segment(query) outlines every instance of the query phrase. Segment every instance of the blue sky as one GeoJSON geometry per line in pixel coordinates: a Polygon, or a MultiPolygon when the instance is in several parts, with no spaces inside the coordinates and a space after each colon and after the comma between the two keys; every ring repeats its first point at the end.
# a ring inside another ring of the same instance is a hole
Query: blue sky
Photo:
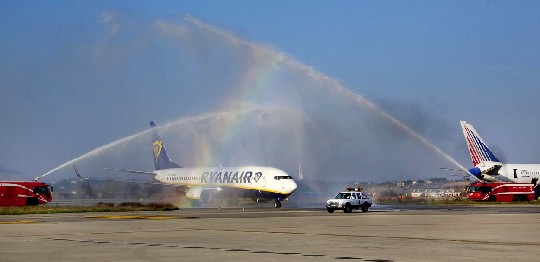
{"type": "MultiPolygon", "coordinates": [[[[540,95],[540,3],[534,1],[181,1],[0,1],[0,122],[0,174],[6,177],[33,177],[103,145],[144,130],[152,118],[160,123],[224,110],[223,103],[235,101],[234,88],[250,64],[241,65],[244,54],[200,32],[192,35],[192,42],[179,40],[155,29],[156,25],[184,23],[182,17],[188,15],[248,42],[267,47],[338,81],[353,92],[365,97],[421,134],[466,166],[470,165],[458,120],[466,120],[473,124],[488,144],[509,163],[538,163],[540,156],[536,134],[540,128],[538,102],[540,95]]],[[[328,102],[333,110],[332,120],[340,115],[336,110],[347,110],[328,102]]],[[[269,99],[274,107],[284,105],[277,96],[269,99]]],[[[343,160],[336,159],[327,165],[343,165],[343,160]]],[[[421,165],[430,159],[404,164],[421,165]]],[[[350,160],[362,153],[350,151],[350,160]]],[[[290,79],[280,85],[295,83],[290,79]]],[[[341,139],[358,139],[341,135],[341,139]]],[[[326,140],[323,133],[317,140],[326,140]]],[[[270,164],[280,165],[277,160],[270,164]]],[[[269,92],[266,97],[277,94],[269,92]]]]}

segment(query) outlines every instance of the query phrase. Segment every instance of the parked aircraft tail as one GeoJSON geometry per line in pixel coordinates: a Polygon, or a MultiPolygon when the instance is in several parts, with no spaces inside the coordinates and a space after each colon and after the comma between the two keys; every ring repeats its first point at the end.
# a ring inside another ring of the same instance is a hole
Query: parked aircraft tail
{"type": "Polygon", "coordinates": [[[474,168],[469,169],[469,173],[482,180],[495,182],[500,180],[498,172],[502,166],[502,164],[499,160],[492,152],[471,124],[469,124],[464,121],[460,121],[470,154],[472,162],[473,162],[474,168]]]}
{"type": "Polygon", "coordinates": [[[466,121],[460,121],[470,154],[474,166],[476,166],[482,162],[489,162],[487,161],[496,162],[501,162],[495,156],[485,143],[471,124],[466,123],[466,121]]]}

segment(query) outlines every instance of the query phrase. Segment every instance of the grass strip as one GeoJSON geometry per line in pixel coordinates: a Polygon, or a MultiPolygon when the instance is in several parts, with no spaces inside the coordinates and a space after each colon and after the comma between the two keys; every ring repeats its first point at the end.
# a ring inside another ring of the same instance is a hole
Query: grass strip
{"type": "Polygon", "coordinates": [[[96,212],[119,212],[142,211],[167,211],[176,210],[180,209],[171,203],[161,203],[157,202],[147,203],[146,204],[138,202],[125,202],[118,204],[101,202],[93,206],[33,206],[11,207],[0,207],[0,215],[12,215],[35,214],[73,213],[96,212]]]}

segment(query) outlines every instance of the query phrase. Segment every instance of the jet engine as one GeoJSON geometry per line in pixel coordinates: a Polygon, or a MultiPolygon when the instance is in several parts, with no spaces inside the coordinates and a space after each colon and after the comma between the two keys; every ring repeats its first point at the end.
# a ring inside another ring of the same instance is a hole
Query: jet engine
{"type": "Polygon", "coordinates": [[[202,203],[207,203],[211,201],[213,196],[212,191],[214,189],[207,189],[199,187],[189,187],[186,191],[186,198],[199,201],[202,203]]]}

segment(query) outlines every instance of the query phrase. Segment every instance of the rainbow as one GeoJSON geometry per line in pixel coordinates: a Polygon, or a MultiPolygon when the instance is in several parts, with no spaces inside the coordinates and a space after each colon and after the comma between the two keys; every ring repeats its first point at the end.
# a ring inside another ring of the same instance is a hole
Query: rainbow
{"type": "Polygon", "coordinates": [[[246,113],[254,110],[261,109],[265,103],[264,99],[270,85],[269,84],[279,67],[279,60],[274,57],[270,58],[255,66],[250,66],[248,70],[243,74],[238,87],[233,92],[240,95],[237,99],[231,100],[231,99],[223,101],[218,107],[218,111],[223,112],[235,112],[237,113],[228,115],[221,124],[220,129],[223,130],[214,146],[218,147],[222,150],[212,150],[212,143],[206,143],[201,147],[202,151],[202,162],[197,164],[203,166],[214,166],[228,163],[219,163],[219,159],[223,158],[215,153],[218,152],[233,152],[235,145],[234,140],[237,138],[240,131],[247,126],[248,119],[250,115],[246,113]]]}

